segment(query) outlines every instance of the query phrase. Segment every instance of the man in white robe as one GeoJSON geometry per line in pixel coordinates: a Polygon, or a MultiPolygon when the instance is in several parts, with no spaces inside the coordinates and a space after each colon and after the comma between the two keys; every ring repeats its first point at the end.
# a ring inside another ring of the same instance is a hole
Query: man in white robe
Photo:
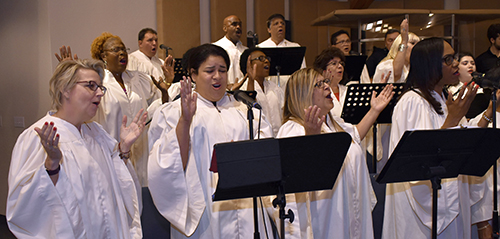
{"type": "MultiPolygon", "coordinates": [[[[285,39],[285,31],[286,31],[285,27],[286,23],[283,15],[279,14],[273,14],[268,18],[267,23],[268,32],[271,36],[266,40],[257,45],[257,47],[266,48],[292,47],[300,47],[299,43],[292,42],[285,39]]],[[[288,75],[280,75],[279,82],[277,76],[270,76],[269,79],[284,89],[287,81],[289,77],[288,75]]],[[[301,69],[306,67],[305,56],[302,62],[301,69]]]]}
{"type": "Polygon", "coordinates": [[[224,19],[223,26],[223,31],[226,33],[224,37],[212,44],[222,47],[228,53],[230,60],[230,67],[228,71],[228,84],[229,86],[233,84],[238,80],[243,80],[243,74],[240,70],[240,57],[244,50],[249,47],[244,46],[240,40],[242,32],[242,21],[238,17],[234,15],[230,15],[224,19]]]}
{"type": "MultiPolygon", "coordinates": [[[[175,130],[181,115],[181,100],[163,106],[161,110],[155,116],[155,122],[161,122],[161,125],[152,125],[149,131],[161,131],[149,135],[160,135],[160,140],[152,140],[154,144],[150,153],[148,168],[150,191],[158,211],[171,223],[171,235],[172,239],[185,238],[199,238],[203,239],[222,238],[253,238],[253,208],[251,199],[246,199],[219,201],[214,202],[212,198],[218,181],[218,173],[213,173],[210,169],[213,152],[213,146],[217,143],[245,140],[249,140],[248,123],[246,118],[247,107],[230,96],[226,95],[216,102],[207,101],[198,93],[196,112],[193,117],[190,129],[190,138],[189,159],[184,171],[177,135],[175,130]]],[[[266,228],[262,221],[263,216],[259,207],[259,227],[261,238],[265,238],[266,232],[271,235],[271,226],[267,215],[264,215],[266,228]]],[[[272,135],[270,124],[264,119],[261,124],[260,135],[261,139],[272,135]]],[[[258,111],[254,109],[254,136],[258,138],[258,111]]]]}
{"type": "Polygon", "coordinates": [[[130,161],[126,164],[120,158],[116,140],[112,138],[96,123],[92,122],[82,125],[80,131],[72,124],[60,118],[51,116],[52,112],[25,130],[19,137],[13,151],[9,174],[9,192],[7,200],[7,217],[9,228],[18,238],[142,238],[138,197],[139,185],[130,161]],[[34,128],[41,128],[45,122],[54,122],[60,136],[59,147],[62,153],[58,183],[54,185],[45,168],[45,162],[47,155],[34,128]]]}

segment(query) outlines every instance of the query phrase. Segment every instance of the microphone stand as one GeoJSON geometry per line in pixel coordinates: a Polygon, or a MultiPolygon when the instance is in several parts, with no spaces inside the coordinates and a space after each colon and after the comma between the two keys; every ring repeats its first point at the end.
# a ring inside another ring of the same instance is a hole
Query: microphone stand
{"type": "MultiPolygon", "coordinates": [[[[497,180],[497,161],[495,161],[495,163],[493,167],[493,215],[492,220],[493,228],[492,226],[493,234],[493,238],[499,238],[499,220],[498,209],[497,180]]],[[[492,117],[493,129],[497,129],[496,112],[496,105],[497,101],[496,92],[499,88],[495,86],[492,91],[492,97],[493,115],[492,117]]]]}
{"type": "MultiPolygon", "coordinates": [[[[254,224],[254,239],[260,239],[260,235],[258,225],[258,220],[257,201],[257,197],[253,197],[253,204],[254,224]]],[[[253,119],[254,119],[252,107],[251,107],[247,105],[248,110],[247,111],[247,118],[249,122],[249,140],[254,140],[253,127],[253,119]]]]}

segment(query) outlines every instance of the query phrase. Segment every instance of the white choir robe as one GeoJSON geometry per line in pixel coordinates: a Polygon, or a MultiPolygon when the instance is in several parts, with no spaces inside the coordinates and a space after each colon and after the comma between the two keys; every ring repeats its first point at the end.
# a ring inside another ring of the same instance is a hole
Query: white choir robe
{"type": "MultiPolygon", "coordinates": [[[[150,153],[148,168],[149,178],[149,188],[157,209],[171,224],[171,235],[173,239],[184,238],[198,238],[202,239],[223,238],[253,238],[253,207],[251,198],[234,200],[218,201],[211,201],[218,181],[218,173],[209,171],[211,164],[214,144],[219,143],[245,140],[249,140],[248,123],[246,117],[247,107],[227,94],[215,104],[205,99],[198,94],[196,113],[193,117],[190,132],[190,144],[189,159],[185,170],[183,169],[176,132],[176,127],[181,114],[181,107],[180,100],[167,104],[155,117],[164,122],[163,126],[157,127],[153,125],[150,130],[162,130],[160,139],[155,142],[150,153]]],[[[272,130],[267,120],[263,119],[261,125],[261,138],[272,136],[272,130]]],[[[262,220],[263,216],[259,207],[259,226],[261,238],[265,238],[264,226],[262,220]]],[[[258,126],[258,110],[253,110],[255,118],[253,123],[255,130],[258,126]]],[[[264,215],[269,235],[272,233],[268,215],[264,215]]],[[[257,130],[253,131],[257,138],[257,130]]]]}
{"type": "Polygon", "coordinates": [[[25,130],[19,137],[13,150],[9,173],[9,191],[7,201],[7,219],[10,230],[19,238],[142,238],[138,196],[140,187],[130,161],[126,164],[120,159],[116,141],[95,122],[90,122],[82,125],[80,131],[72,124],[59,118],[51,116],[50,113],[25,130]],[[45,122],[53,122],[60,136],[59,147],[63,155],[58,180],[55,186],[44,168],[47,155],[34,128],[42,128],[45,122]]]}
{"type": "MultiPolygon", "coordinates": [[[[138,71],[143,73],[147,75],[153,76],[156,80],[160,80],[165,78],[163,71],[161,66],[165,63],[162,59],[159,59],[155,54],[151,59],[142,52],[140,50],[136,50],[128,55],[127,70],[132,71],[138,71]]],[[[151,88],[159,91],[153,83],[151,81],[151,88]]],[[[161,96],[161,92],[159,92],[161,96]]]]}
{"type": "Polygon", "coordinates": [[[331,96],[332,97],[334,106],[333,107],[330,111],[333,116],[336,116],[341,117],[341,115],[343,108],[344,103],[347,91],[347,86],[339,84],[338,83],[339,91],[339,100],[332,91],[331,96]]]}
{"type": "MultiPolygon", "coordinates": [[[[487,180],[483,177],[460,175],[456,178],[442,179],[438,199],[438,209],[437,228],[438,238],[471,238],[471,224],[491,219],[492,215],[491,211],[485,210],[486,206],[492,204],[492,195],[487,186],[487,180]]],[[[394,238],[431,238],[432,216],[432,187],[430,181],[411,181],[413,182],[393,183],[387,185],[382,239],[394,238]]],[[[444,122],[448,113],[444,97],[433,90],[432,95],[441,105],[444,115],[437,114],[429,103],[417,93],[410,91],[403,95],[396,105],[393,113],[389,152],[393,151],[406,130],[440,129],[444,122]]],[[[468,123],[464,116],[459,125],[477,125],[478,118],[472,120],[468,123]]]]}
{"type": "Polygon", "coordinates": [[[236,45],[230,40],[225,36],[212,44],[222,47],[227,52],[230,59],[230,66],[228,72],[228,84],[232,84],[236,83],[236,78],[238,81],[242,80],[244,76],[240,69],[240,56],[248,47],[244,46],[240,40],[236,45]]]}
{"type": "MultiPolygon", "coordinates": [[[[120,130],[123,117],[125,114],[127,117],[127,126],[131,123],[136,115],[141,109],[148,110],[148,105],[158,98],[150,86],[151,78],[144,74],[137,71],[126,71],[122,73],[122,76],[126,90],[126,94],[109,70],[105,70],[105,75],[103,80],[103,84],[108,90],[102,98],[97,112],[93,119],[102,125],[105,130],[114,138],[118,141],[120,140],[120,130]]],[[[142,186],[147,186],[147,161],[149,153],[147,142],[147,132],[143,132],[142,134],[133,145],[131,149],[131,158],[142,186]]],[[[148,111],[148,119],[154,114],[148,111]]]]}
{"type": "MultiPolygon", "coordinates": [[[[365,155],[359,144],[360,140],[359,134],[355,126],[344,122],[341,118],[333,116],[336,121],[352,138],[352,142],[340,172],[332,189],[286,195],[287,209],[291,209],[295,214],[295,220],[292,224],[286,221],[285,229],[286,233],[285,238],[339,238],[350,239],[357,238],[362,239],[373,238],[372,211],[377,201],[371,183],[369,173],[367,168],[365,155]]],[[[305,130],[303,126],[296,122],[292,121],[287,121],[280,129],[278,138],[300,136],[305,135],[305,130]]],[[[322,127],[322,132],[327,133],[337,132],[334,129],[329,127],[324,123],[322,127]]],[[[333,125],[329,119],[329,125],[333,125]]],[[[278,215],[276,211],[275,218],[278,215]]]]}
{"type": "MultiPolygon", "coordinates": [[[[261,105],[263,113],[271,124],[273,131],[273,136],[277,135],[282,123],[282,115],[284,103],[284,91],[273,82],[266,79],[264,81],[264,85],[265,93],[257,82],[254,82],[254,88],[257,93],[256,97],[256,101],[261,105]]],[[[248,84],[248,80],[241,86],[241,90],[247,90],[248,84]]]]}

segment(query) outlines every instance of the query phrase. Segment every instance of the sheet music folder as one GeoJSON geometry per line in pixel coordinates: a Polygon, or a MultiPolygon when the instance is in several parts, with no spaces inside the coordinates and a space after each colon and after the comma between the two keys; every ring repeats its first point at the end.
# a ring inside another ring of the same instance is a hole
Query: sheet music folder
{"type": "Polygon", "coordinates": [[[300,69],[306,52],[306,47],[264,47],[260,48],[257,48],[271,58],[269,76],[276,76],[277,74],[276,65],[281,67],[280,71],[280,75],[292,75],[296,71],[300,69]]]}
{"type": "Polygon", "coordinates": [[[325,134],[277,139],[272,139],[251,140],[217,144],[214,146],[217,162],[219,181],[213,199],[214,201],[272,195],[277,195],[279,186],[284,185],[285,193],[289,193],[332,189],[351,143],[351,137],[347,132],[325,134]]]}
{"type": "MultiPolygon", "coordinates": [[[[341,115],[345,122],[353,124],[358,124],[370,109],[370,102],[373,89],[377,92],[377,96],[383,89],[388,84],[377,83],[375,84],[351,84],[347,85],[347,90],[345,98],[341,115]]],[[[391,123],[392,119],[392,113],[393,109],[397,102],[397,100],[402,93],[404,89],[404,83],[391,83],[394,87],[393,91],[395,92],[393,97],[389,103],[377,118],[376,123],[391,123]]]]}
{"type": "Polygon", "coordinates": [[[391,183],[413,181],[429,180],[433,177],[429,173],[429,168],[439,166],[445,167],[446,172],[439,177],[444,178],[451,178],[456,177],[460,174],[464,175],[483,176],[500,156],[500,150],[497,148],[500,143],[500,129],[482,128],[468,128],[466,129],[450,129],[406,131],[402,137],[388,161],[376,179],[380,183],[391,183]]]}

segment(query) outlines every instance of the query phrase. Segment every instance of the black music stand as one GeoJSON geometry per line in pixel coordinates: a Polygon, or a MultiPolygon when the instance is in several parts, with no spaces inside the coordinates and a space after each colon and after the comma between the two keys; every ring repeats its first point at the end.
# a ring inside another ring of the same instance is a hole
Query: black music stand
{"type": "Polygon", "coordinates": [[[277,139],[252,140],[218,144],[213,147],[216,156],[219,179],[216,190],[213,196],[214,201],[273,195],[279,196],[273,202],[274,207],[279,206],[280,224],[280,233],[284,239],[284,219],[288,217],[291,223],[294,219],[293,211],[289,210],[285,215],[285,194],[310,191],[332,189],[343,164],[346,155],[351,143],[351,138],[348,133],[334,133],[277,139]]]}
{"type": "Polygon", "coordinates": [[[305,55],[306,47],[291,47],[267,48],[263,47],[259,49],[268,56],[271,57],[271,62],[269,75],[278,77],[277,83],[279,87],[281,87],[280,80],[280,75],[290,75],[301,68],[303,60],[305,55]]]}
{"type": "Polygon", "coordinates": [[[345,69],[344,71],[346,75],[346,82],[341,83],[346,84],[351,81],[360,81],[361,76],[367,57],[366,55],[360,55],[356,56],[352,55],[348,55],[347,57],[346,55],[345,65],[345,69]]]}
{"type": "Polygon", "coordinates": [[[181,79],[182,81],[182,77],[186,75],[183,68],[182,67],[182,58],[175,58],[174,69],[174,79],[172,83],[180,82],[181,79]]]}
{"type": "Polygon", "coordinates": [[[500,155],[500,151],[496,150],[500,142],[500,130],[484,128],[471,128],[465,129],[421,130],[405,132],[388,161],[376,179],[380,183],[390,183],[414,181],[431,180],[433,190],[432,197],[433,201],[432,212],[432,238],[437,238],[437,190],[441,188],[441,178],[456,178],[459,174],[477,176],[481,177],[487,172],[496,161],[500,155]],[[466,139],[464,140],[449,140],[451,139],[466,139]]]}
{"type": "MultiPolygon", "coordinates": [[[[341,116],[346,122],[353,124],[358,124],[370,109],[371,105],[370,106],[371,95],[373,90],[377,91],[377,95],[383,90],[386,84],[352,84],[348,85],[341,116]]],[[[404,89],[404,83],[391,83],[394,87],[395,94],[387,106],[379,115],[373,126],[373,152],[372,161],[373,173],[377,173],[377,123],[391,123],[392,119],[392,112],[399,96],[401,95],[404,89]]]]}

